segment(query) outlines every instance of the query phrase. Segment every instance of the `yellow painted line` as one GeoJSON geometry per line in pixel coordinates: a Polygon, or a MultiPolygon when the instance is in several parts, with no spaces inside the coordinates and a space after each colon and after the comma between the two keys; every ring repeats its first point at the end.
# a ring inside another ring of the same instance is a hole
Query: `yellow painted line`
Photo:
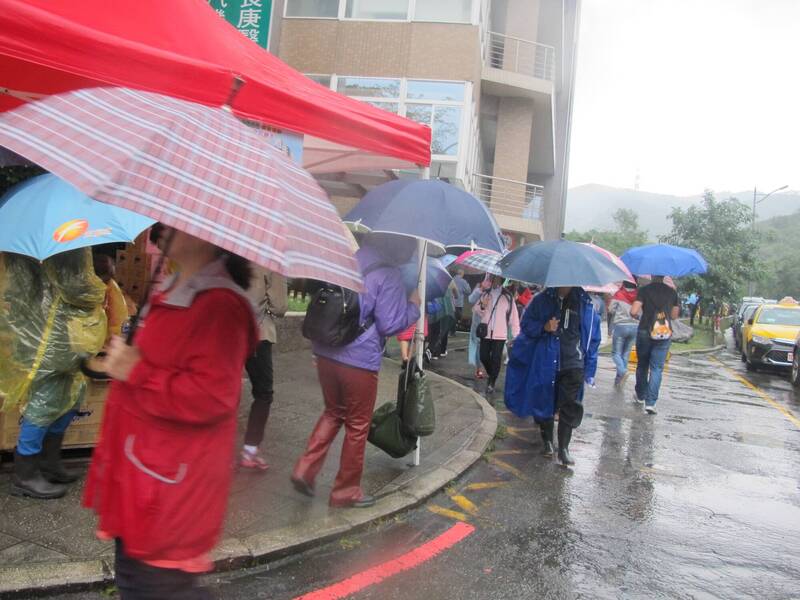
{"type": "Polygon", "coordinates": [[[464,496],[460,494],[455,494],[450,496],[451,500],[459,506],[463,510],[468,513],[472,515],[477,515],[479,511],[478,507],[474,503],[464,496]]]}
{"type": "Polygon", "coordinates": [[[753,391],[774,408],[780,412],[791,422],[800,429],[800,420],[788,409],[777,402],[759,387],[748,380],[726,365],[717,358],[712,356],[711,358],[718,363],[736,379],[746,387],[753,391]]]}
{"type": "Polygon", "coordinates": [[[518,433],[523,432],[537,431],[540,429],[537,427],[507,427],[507,431],[512,432],[518,433]]]}
{"type": "Polygon", "coordinates": [[[531,439],[520,434],[515,431],[508,431],[507,429],[507,435],[508,435],[517,439],[530,443],[532,443],[531,439]]]}
{"type": "Polygon", "coordinates": [[[468,491],[476,491],[488,489],[493,489],[508,486],[509,482],[482,482],[478,483],[473,483],[469,484],[464,488],[468,491]]]}
{"type": "Polygon", "coordinates": [[[468,521],[469,516],[463,513],[445,508],[437,505],[428,505],[428,510],[438,515],[453,519],[464,522],[468,521]]]}
{"type": "Polygon", "coordinates": [[[508,449],[506,450],[496,450],[490,453],[493,456],[516,455],[529,454],[533,452],[533,450],[519,449],[508,449]]]}
{"type": "Polygon", "coordinates": [[[526,479],[525,474],[515,467],[506,462],[496,458],[491,455],[488,460],[490,463],[512,474],[521,479],[526,479]]]}

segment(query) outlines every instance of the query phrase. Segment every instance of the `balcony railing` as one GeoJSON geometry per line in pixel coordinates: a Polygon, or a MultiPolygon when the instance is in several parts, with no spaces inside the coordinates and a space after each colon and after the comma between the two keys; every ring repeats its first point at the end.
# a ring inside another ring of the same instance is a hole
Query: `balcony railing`
{"type": "Polygon", "coordinates": [[[541,214],[543,195],[543,187],[535,184],[490,176],[476,173],[473,177],[473,192],[495,215],[499,215],[532,220],[541,220],[541,214]]]}
{"type": "Polygon", "coordinates": [[[488,66],[546,80],[553,81],[555,72],[555,47],[494,32],[489,32],[485,47],[485,61],[488,66]]]}

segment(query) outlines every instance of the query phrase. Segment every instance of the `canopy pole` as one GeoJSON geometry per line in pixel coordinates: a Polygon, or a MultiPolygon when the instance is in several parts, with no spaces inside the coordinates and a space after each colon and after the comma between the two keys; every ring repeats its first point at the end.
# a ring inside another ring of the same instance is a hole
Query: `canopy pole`
{"type": "MultiPolygon", "coordinates": [[[[419,261],[419,266],[418,293],[420,300],[420,316],[418,320],[415,332],[416,346],[416,355],[415,359],[419,368],[424,370],[423,364],[425,337],[425,323],[427,264],[427,241],[419,239],[417,243],[417,250],[419,261]]],[[[419,466],[420,462],[421,448],[421,438],[417,438],[417,443],[413,460],[413,466],[419,466]]],[[[426,180],[430,179],[430,167],[424,167],[421,171],[421,179],[426,180]]]]}

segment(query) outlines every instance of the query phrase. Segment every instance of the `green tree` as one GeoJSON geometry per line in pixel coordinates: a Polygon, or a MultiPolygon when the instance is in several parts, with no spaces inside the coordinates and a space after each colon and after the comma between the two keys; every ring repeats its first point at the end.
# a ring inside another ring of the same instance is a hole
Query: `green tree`
{"type": "Polygon", "coordinates": [[[614,223],[614,228],[610,230],[600,230],[594,229],[584,232],[573,231],[566,234],[566,239],[583,242],[592,242],[618,255],[622,254],[629,248],[646,244],[648,240],[647,232],[640,228],[636,212],[631,209],[619,208],[612,216],[614,223]]]}
{"type": "Polygon", "coordinates": [[[758,251],[757,237],[752,230],[750,209],[735,198],[722,201],[715,199],[713,192],[707,189],[700,204],[687,209],[673,208],[669,218],[672,222],[671,233],[661,238],[663,242],[695,249],[703,255],[710,267],[704,276],[687,278],[682,287],[690,291],[698,291],[707,299],[713,299],[718,302],[738,300],[744,292],[748,281],[757,276],[761,267],[758,251]]]}

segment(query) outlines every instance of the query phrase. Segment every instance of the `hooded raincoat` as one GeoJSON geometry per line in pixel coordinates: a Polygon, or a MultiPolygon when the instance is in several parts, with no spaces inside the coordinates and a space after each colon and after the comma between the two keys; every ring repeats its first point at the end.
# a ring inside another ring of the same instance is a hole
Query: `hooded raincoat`
{"type": "MultiPolygon", "coordinates": [[[[558,335],[546,332],[543,327],[552,317],[561,318],[557,288],[549,288],[533,298],[523,316],[521,324],[521,330],[510,351],[505,383],[505,402],[510,411],[519,417],[533,416],[536,421],[546,421],[552,419],[555,413],[556,378],[559,370],[560,350],[560,340],[558,335]]],[[[589,296],[584,290],[579,290],[581,322],[581,348],[584,358],[584,378],[594,377],[597,369],[598,350],[601,339],[600,320],[589,296]]]]}

